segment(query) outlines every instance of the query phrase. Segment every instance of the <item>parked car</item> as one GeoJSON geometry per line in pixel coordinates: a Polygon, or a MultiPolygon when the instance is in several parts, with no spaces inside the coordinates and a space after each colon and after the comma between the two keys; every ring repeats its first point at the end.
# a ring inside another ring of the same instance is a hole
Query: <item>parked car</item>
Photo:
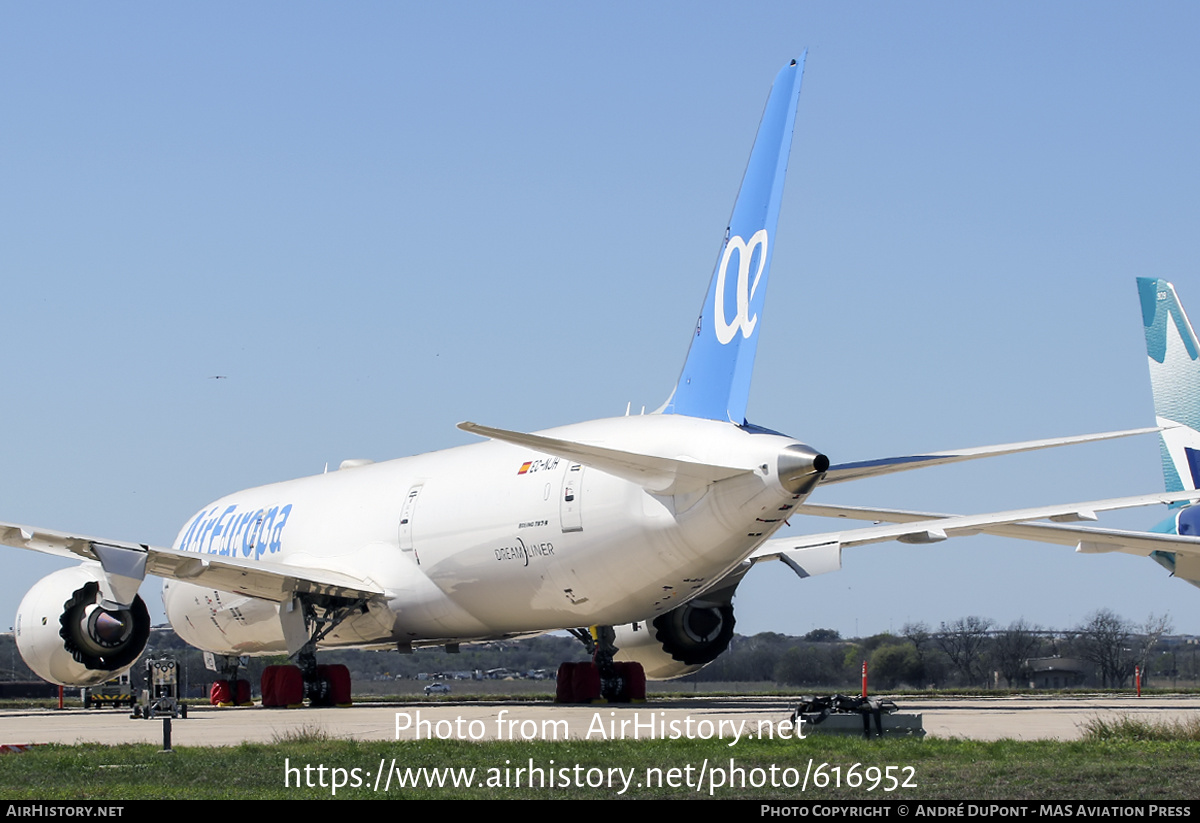
{"type": "Polygon", "coordinates": [[[441,682],[436,682],[424,687],[424,691],[425,695],[444,694],[449,694],[451,691],[450,687],[446,684],[441,682]]]}

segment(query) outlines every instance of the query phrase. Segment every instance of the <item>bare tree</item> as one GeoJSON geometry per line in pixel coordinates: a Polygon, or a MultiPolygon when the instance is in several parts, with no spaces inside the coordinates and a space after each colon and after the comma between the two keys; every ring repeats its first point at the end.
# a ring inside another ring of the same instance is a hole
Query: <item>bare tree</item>
{"type": "Polygon", "coordinates": [[[929,625],[924,622],[910,622],[904,624],[901,629],[901,635],[912,642],[918,653],[923,654],[929,647],[932,637],[929,625]]]}
{"type": "Polygon", "coordinates": [[[985,683],[983,662],[988,640],[988,634],[994,624],[990,618],[971,616],[948,623],[942,623],[936,638],[937,645],[949,658],[952,664],[960,673],[967,685],[980,685],[985,683]]]}
{"type": "Polygon", "coordinates": [[[1162,636],[1172,631],[1174,627],[1168,613],[1157,618],[1152,612],[1148,617],[1146,623],[1140,627],[1141,641],[1137,650],[1137,664],[1143,674],[1143,683],[1147,683],[1148,660],[1153,650],[1158,644],[1162,636]]]}
{"type": "Polygon", "coordinates": [[[993,639],[992,656],[998,670],[1005,678],[1010,689],[1016,681],[1028,680],[1029,674],[1028,660],[1035,656],[1043,644],[1040,635],[1042,629],[1038,626],[1030,624],[1022,618],[1010,624],[1007,629],[996,632],[993,639]]]}
{"type": "Polygon", "coordinates": [[[911,622],[903,624],[900,634],[912,643],[917,657],[917,666],[912,675],[922,684],[929,684],[932,674],[928,656],[933,646],[933,636],[927,623],[923,622],[911,622]]]}
{"type": "Polygon", "coordinates": [[[1104,687],[1123,687],[1133,671],[1133,656],[1131,646],[1133,631],[1133,625],[1106,607],[1095,612],[1076,630],[1075,643],[1079,656],[1095,665],[1104,687]]]}

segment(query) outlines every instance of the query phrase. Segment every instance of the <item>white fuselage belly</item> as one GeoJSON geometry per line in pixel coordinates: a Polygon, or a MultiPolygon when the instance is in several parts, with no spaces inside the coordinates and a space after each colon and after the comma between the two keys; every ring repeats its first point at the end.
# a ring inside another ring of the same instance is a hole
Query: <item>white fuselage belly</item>
{"type": "MultiPolygon", "coordinates": [[[[174,547],[201,553],[256,558],[297,567],[335,570],[374,584],[386,591],[389,599],[340,624],[321,646],[373,646],[448,642],[647,619],[678,606],[715,583],[775,531],[795,496],[780,486],[770,468],[743,474],[687,494],[658,495],[602,471],[498,441],[488,442],[246,490],[214,502],[187,523],[174,547]]],[[[595,421],[541,433],[631,451],[654,449],[663,456],[747,467],[773,467],[780,449],[797,441],[777,435],[750,434],[727,423],[658,415],[595,421]]],[[[164,602],[171,625],[188,643],[216,653],[279,653],[286,649],[277,604],[170,580],[164,587],[164,602]]]]}

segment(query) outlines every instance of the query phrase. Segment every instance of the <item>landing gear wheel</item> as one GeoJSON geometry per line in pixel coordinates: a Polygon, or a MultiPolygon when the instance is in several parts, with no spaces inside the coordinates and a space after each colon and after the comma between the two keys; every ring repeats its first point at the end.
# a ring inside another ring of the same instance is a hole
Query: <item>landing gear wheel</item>
{"type": "Polygon", "coordinates": [[[613,664],[622,681],[623,685],[618,702],[644,702],[646,698],[646,678],[644,669],[641,663],[630,661],[621,661],[613,664]]]}
{"type": "Polygon", "coordinates": [[[317,675],[326,683],[326,705],[332,706],[347,707],[352,704],[351,691],[351,678],[348,668],[343,664],[317,665],[317,675]]]}
{"type": "Polygon", "coordinates": [[[616,703],[641,702],[645,700],[645,674],[640,662],[616,662],[613,658],[618,649],[615,645],[615,632],[611,626],[597,626],[588,631],[577,629],[570,632],[588,648],[593,658],[592,662],[565,663],[560,666],[557,683],[556,702],[590,703],[595,702],[612,702],[616,703]]]}
{"type": "Polygon", "coordinates": [[[559,667],[556,678],[556,690],[555,703],[571,703],[575,702],[574,696],[573,679],[573,675],[575,668],[581,664],[574,662],[563,662],[559,667]]]}
{"type": "Polygon", "coordinates": [[[602,697],[602,686],[600,670],[593,662],[577,663],[572,673],[572,681],[573,703],[589,703],[606,702],[602,697]]]}
{"type": "Polygon", "coordinates": [[[303,704],[305,685],[300,669],[296,666],[284,665],[275,665],[264,668],[261,683],[264,707],[297,707],[303,704]]]}
{"type": "Polygon", "coordinates": [[[261,675],[260,686],[263,708],[275,706],[274,697],[275,691],[274,686],[275,674],[278,667],[273,665],[264,667],[261,675]]]}

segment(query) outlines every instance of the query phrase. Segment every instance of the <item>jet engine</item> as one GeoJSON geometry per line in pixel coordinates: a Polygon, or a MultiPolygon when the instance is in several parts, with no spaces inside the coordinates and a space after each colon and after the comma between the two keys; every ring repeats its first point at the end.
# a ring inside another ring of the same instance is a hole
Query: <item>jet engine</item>
{"type": "Polygon", "coordinates": [[[147,608],[138,595],[128,607],[104,606],[100,584],[105,574],[98,564],[86,564],[58,571],[38,581],[24,597],[18,609],[15,626],[16,642],[23,660],[40,678],[64,686],[89,686],[103,682],[130,668],[144,650],[149,636],[150,620],[147,608]]]}
{"type": "Polygon", "coordinates": [[[735,623],[732,603],[727,600],[701,598],[682,605],[651,620],[616,627],[615,645],[620,649],[614,659],[641,662],[648,679],[667,680],[693,673],[714,660],[727,649],[733,636],[735,623]]]}

